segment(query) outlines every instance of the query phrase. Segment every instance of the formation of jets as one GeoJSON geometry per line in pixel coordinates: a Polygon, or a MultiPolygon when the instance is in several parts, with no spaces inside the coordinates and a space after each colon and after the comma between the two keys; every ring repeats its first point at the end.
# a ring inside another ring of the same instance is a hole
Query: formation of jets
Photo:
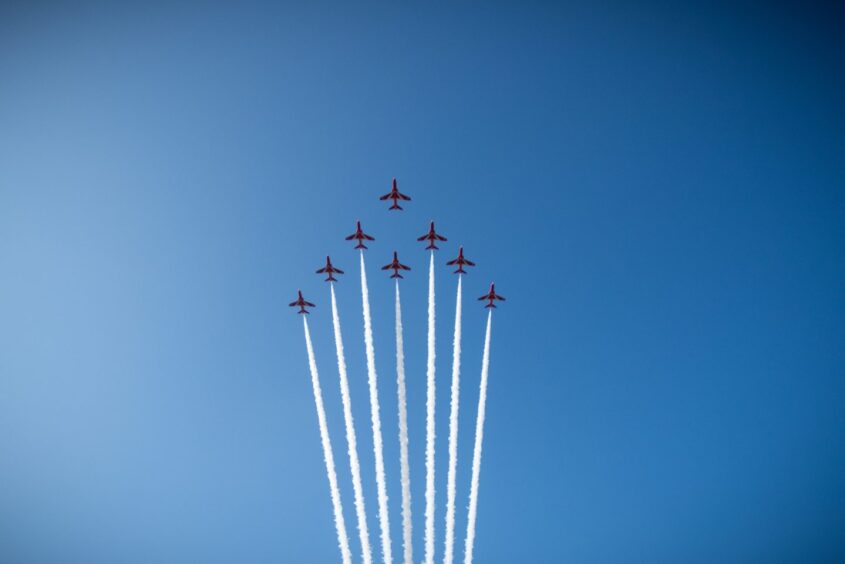
{"type": "MultiPolygon", "coordinates": [[[[398,201],[411,201],[409,196],[399,192],[395,177],[392,182],[392,188],[390,192],[380,197],[382,201],[389,200],[393,202],[389,210],[403,210],[398,201]]],[[[435,223],[431,221],[428,233],[421,236],[416,240],[427,242],[426,250],[438,251],[437,242],[446,242],[447,238],[435,232],[435,223]]],[[[367,234],[362,230],[361,222],[357,220],[355,232],[344,239],[348,241],[356,241],[355,249],[368,249],[364,241],[375,241],[374,237],[367,234]]],[[[476,264],[465,257],[462,245],[456,258],[445,263],[449,266],[457,266],[455,274],[466,274],[464,267],[472,267],[476,264]]],[[[403,278],[399,271],[409,271],[411,268],[399,262],[397,252],[394,251],[392,261],[380,269],[385,270],[392,270],[391,279],[399,279],[403,278]]],[[[332,265],[330,257],[326,256],[326,266],[317,270],[316,274],[327,274],[326,282],[338,282],[334,275],[345,273],[332,265]]],[[[495,301],[505,301],[504,297],[495,293],[495,284],[491,284],[489,292],[477,299],[488,302],[484,308],[496,308],[495,301]]],[[[307,307],[317,307],[303,298],[300,290],[297,299],[289,304],[290,307],[300,307],[298,314],[308,314],[307,307]]]]}

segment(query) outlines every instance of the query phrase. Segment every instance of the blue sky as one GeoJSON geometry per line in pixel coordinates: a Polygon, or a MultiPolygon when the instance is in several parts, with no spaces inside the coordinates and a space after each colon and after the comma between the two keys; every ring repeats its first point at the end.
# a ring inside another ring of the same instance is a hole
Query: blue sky
{"type": "MultiPolygon", "coordinates": [[[[286,306],[299,287],[317,306],[311,321],[354,553],[358,553],[326,287],[313,272],[328,253],[347,274],[338,286],[373,545],[377,527],[356,253],[343,240],[358,218],[377,239],[368,255],[395,553],[401,545],[391,282],[374,267],[387,263],[394,248],[413,270],[403,284],[416,554],[422,556],[426,254],[414,240],[433,218],[448,239],[438,265],[438,555],[442,555],[448,395],[455,280],[444,264],[461,243],[478,266],[465,280],[466,298],[480,296],[492,279],[508,300],[495,316],[476,553],[477,562],[831,562],[845,559],[845,424],[843,372],[844,137],[841,10],[814,4],[738,7],[732,3],[582,3],[286,4],[254,2],[206,5],[187,3],[4,4],[0,16],[0,561],[22,563],[339,562],[300,321],[286,306]],[[414,199],[400,215],[376,200],[395,175],[414,199]]],[[[465,300],[457,537],[462,543],[484,318],[480,305],[465,300]]]]}

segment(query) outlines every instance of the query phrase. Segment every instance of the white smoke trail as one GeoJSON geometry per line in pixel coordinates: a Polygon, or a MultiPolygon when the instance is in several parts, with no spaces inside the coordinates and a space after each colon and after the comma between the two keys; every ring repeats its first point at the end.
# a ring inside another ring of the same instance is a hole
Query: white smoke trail
{"type": "Polygon", "coordinates": [[[432,251],[430,260],[428,294],[428,325],[427,348],[427,391],[426,414],[426,483],[425,496],[426,500],[425,511],[425,564],[434,564],[435,536],[435,414],[436,393],[435,370],[435,288],[434,265],[434,252],[432,251]]]}
{"type": "Polygon", "coordinates": [[[480,384],[480,390],[473,457],[471,485],[468,514],[467,533],[465,543],[465,564],[471,564],[473,559],[473,553],[477,512],[478,490],[483,438],[483,431],[485,415],[490,351],[492,311],[490,309],[488,316],[483,354],[480,384]]]}
{"type": "Polygon", "coordinates": [[[318,417],[319,428],[329,483],[338,540],[344,564],[351,564],[351,553],[343,513],[342,505],[335,466],[327,424],[320,383],[307,318],[303,316],[305,338],[316,408],[318,417]]]}
{"type": "Polygon", "coordinates": [[[412,531],[410,472],[408,453],[408,437],[406,392],[405,377],[403,332],[399,281],[397,278],[395,297],[396,337],[397,392],[398,397],[399,433],[402,496],[402,511],[404,554],[405,564],[413,564],[412,531]]]}
{"type": "Polygon", "coordinates": [[[448,448],[449,452],[449,462],[447,480],[447,503],[444,564],[453,564],[453,554],[455,519],[456,478],[457,458],[459,395],[460,363],[461,357],[461,315],[462,293],[462,278],[459,274],[457,289],[455,324],[453,347],[453,358],[450,411],[449,438],[448,448]]]}
{"type": "Polygon", "coordinates": [[[392,564],[392,553],[389,524],[388,503],[383,455],[383,445],[375,363],[370,307],[363,249],[360,254],[360,261],[364,331],[372,423],[374,442],[375,465],[379,511],[379,518],[383,559],[386,564],[392,564]]]}
{"type": "Polygon", "coordinates": [[[365,502],[361,480],[361,472],[357,449],[357,442],[352,413],[345,357],[339,317],[334,288],[334,284],[330,284],[332,313],[335,340],[342,402],[350,467],[353,485],[355,506],[357,516],[359,536],[362,550],[362,559],[365,564],[372,564],[372,552],[366,518],[365,502]]]}

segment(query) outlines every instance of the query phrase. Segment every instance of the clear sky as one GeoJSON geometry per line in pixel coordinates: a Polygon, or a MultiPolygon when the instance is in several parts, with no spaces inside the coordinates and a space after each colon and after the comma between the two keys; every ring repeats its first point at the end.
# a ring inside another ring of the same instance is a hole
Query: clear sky
{"type": "Polygon", "coordinates": [[[465,280],[463,399],[460,426],[457,537],[462,544],[484,320],[478,297],[493,279],[508,300],[494,317],[487,434],[481,480],[476,557],[479,563],[842,562],[845,558],[845,335],[843,331],[845,92],[841,10],[811,3],[738,8],[736,3],[389,3],[183,3],[4,3],[0,9],[0,561],[19,564],[339,562],[300,320],[287,306],[298,287],[317,305],[311,320],[353,551],[358,553],[326,287],[313,272],[329,253],[347,274],[338,285],[373,544],[377,546],[377,520],[356,253],[343,240],[358,218],[376,239],[368,253],[395,554],[400,554],[399,483],[391,282],[374,267],[387,263],[394,248],[412,269],[403,285],[416,553],[422,558],[426,254],[414,240],[433,218],[449,240],[438,257],[438,559],[442,553],[448,395],[455,280],[443,263],[462,245],[478,265],[465,280]],[[414,199],[400,215],[377,201],[394,175],[414,199]]]}

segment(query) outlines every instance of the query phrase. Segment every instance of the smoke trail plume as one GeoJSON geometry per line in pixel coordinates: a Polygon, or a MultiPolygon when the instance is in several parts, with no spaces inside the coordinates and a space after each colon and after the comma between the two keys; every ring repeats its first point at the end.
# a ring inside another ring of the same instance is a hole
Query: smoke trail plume
{"type": "Polygon", "coordinates": [[[490,310],[488,316],[483,354],[480,384],[480,390],[473,457],[471,485],[468,514],[467,533],[465,543],[465,564],[471,564],[473,559],[473,553],[477,512],[478,493],[483,437],[483,431],[485,415],[488,377],[491,334],[492,310],[490,310]]]}
{"type": "Polygon", "coordinates": [[[341,394],[350,467],[352,478],[359,535],[362,552],[362,561],[366,564],[372,564],[372,552],[366,518],[365,502],[362,488],[360,464],[357,451],[357,439],[353,420],[346,365],[342,336],[334,286],[330,283],[332,314],[341,394]]]}
{"type": "Polygon", "coordinates": [[[402,495],[402,511],[404,558],[405,564],[413,564],[412,529],[410,473],[408,454],[408,437],[406,392],[405,377],[403,331],[399,282],[397,278],[395,296],[396,340],[397,387],[398,401],[399,431],[401,477],[402,495]]]}
{"type": "Polygon", "coordinates": [[[365,345],[368,375],[372,426],[374,441],[374,452],[379,511],[379,518],[383,559],[386,564],[392,564],[392,553],[389,524],[388,503],[383,455],[383,446],[375,364],[369,296],[363,251],[360,252],[360,262],[365,345]]]}
{"type": "Polygon", "coordinates": [[[320,383],[307,318],[303,316],[305,338],[314,396],[322,445],[330,488],[331,497],[339,546],[344,564],[351,564],[351,553],[344,519],[340,492],[338,486],[335,466],[327,424],[320,383]]]}
{"type": "Polygon", "coordinates": [[[455,324],[453,346],[453,360],[451,390],[449,434],[449,440],[448,445],[449,457],[447,481],[447,503],[444,564],[453,564],[453,554],[455,519],[456,476],[457,462],[458,420],[459,405],[461,344],[461,317],[462,295],[462,278],[459,274],[457,290],[455,324]]]}
{"type": "Polygon", "coordinates": [[[435,288],[434,265],[434,252],[432,251],[430,259],[428,293],[428,325],[427,348],[427,390],[426,413],[426,456],[425,463],[426,467],[425,510],[425,564],[434,564],[435,536],[435,414],[436,393],[435,370],[435,288]]]}

